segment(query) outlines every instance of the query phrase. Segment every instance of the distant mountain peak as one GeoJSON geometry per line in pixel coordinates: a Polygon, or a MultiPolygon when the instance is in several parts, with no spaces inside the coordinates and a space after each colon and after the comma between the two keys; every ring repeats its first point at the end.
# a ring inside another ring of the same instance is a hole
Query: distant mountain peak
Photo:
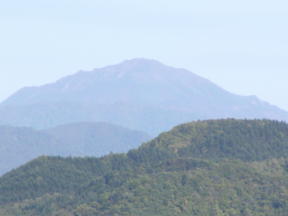
{"type": "Polygon", "coordinates": [[[162,63],[156,60],[147,58],[134,58],[132,59],[128,59],[123,61],[122,63],[133,64],[156,64],[160,65],[159,64],[163,65],[162,63]]]}
{"type": "Polygon", "coordinates": [[[108,73],[106,72],[111,72],[118,77],[120,72],[120,77],[124,76],[122,75],[133,73],[133,74],[138,73],[148,74],[149,72],[153,74],[165,71],[173,68],[153,59],[139,58],[134,58],[136,59],[132,59],[126,60],[117,64],[108,66],[103,68],[98,68],[93,71],[96,72],[103,72],[108,73]]]}
{"type": "Polygon", "coordinates": [[[208,80],[197,75],[190,71],[165,65],[155,60],[143,58],[135,58],[113,65],[89,71],[84,71],[62,78],[56,82],[37,87],[23,89],[15,93],[0,105],[0,123],[21,126],[29,126],[39,128],[45,128],[67,123],[83,121],[103,121],[154,134],[161,132],[181,123],[193,120],[204,119],[225,118],[229,117],[238,118],[263,118],[283,120],[288,120],[288,113],[274,106],[268,104],[254,97],[241,96],[230,93],[208,80]]]}

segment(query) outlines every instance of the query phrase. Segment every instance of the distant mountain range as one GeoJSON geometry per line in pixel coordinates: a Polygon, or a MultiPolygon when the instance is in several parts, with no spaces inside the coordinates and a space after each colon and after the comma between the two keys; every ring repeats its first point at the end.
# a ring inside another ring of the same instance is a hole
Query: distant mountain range
{"type": "Polygon", "coordinates": [[[138,147],[142,143],[149,140],[149,136],[147,134],[137,131],[131,130],[118,126],[106,123],[99,123],[83,122],[81,123],[73,123],[39,131],[31,128],[4,126],[0,126],[0,175],[8,171],[21,165],[26,162],[42,155],[67,156],[103,156],[112,152],[117,153],[126,152],[131,149],[138,147]]]}
{"type": "Polygon", "coordinates": [[[170,67],[153,60],[141,59],[132,59],[119,64],[89,71],[83,71],[59,80],[57,82],[37,87],[26,87],[20,90],[10,97],[0,105],[0,123],[18,126],[26,126],[43,129],[61,124],[83,121],[102,121],[117,124],[132,129],[144,131],[154,136],[180,123],[201,119],[209,119],[233,117],[238,118],[264,118],[288,121],[288,116],[287,112],[258,99],[254,96],[241,96],[233,94],[219,87],[208,80],[200,77],[193,73],[184,69],[170,67]]]}
{"type": "Polygon", "coordinates": [[[146,216],[250,216],[288,216],[288,124],[282,122],[263,120],[242,120],[228,119],[226,120],[214,120],[194,122],[181,125],[168,132],[162,134],[156,138],[125,154],[110,155],[100,158],[76,158],[42,157],[34,160],[19,168],[8,173],[0,178],[0,216],[7,216],[55,216],[59,215],[76,216],[117,216],[121,215],[146,216]]]}

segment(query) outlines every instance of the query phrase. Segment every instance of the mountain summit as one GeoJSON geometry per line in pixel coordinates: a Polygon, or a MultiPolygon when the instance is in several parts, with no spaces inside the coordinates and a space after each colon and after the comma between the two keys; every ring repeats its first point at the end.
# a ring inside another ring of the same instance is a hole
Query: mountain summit
{"type": "Polygon", "coordinates": [[[123,103],[147,105],[160,106],[167,108],[171,107],[178,107],[180,102],[185,108],[189,104],[196,104],[190,100],[191,96],[194,97],[216,96],[216,94],[220,94],[231,95],[210,82],[190,72],[183,69],[179,69],[166,66],[154,60],[140,59],[131,59],[120,64],[97,69],[89,72],[81,71],[71,76],[65,77],[54,83],[38,87],[27,87],[20,90],[5,101],[4,104],[13,105],[28,105],[40,103],[54,102],[70,102],[81,101],[90,102],[98,104],[108,104],[123,103]]]}
{"type": "Polygon", "coordinates": [[[223,89],[206,79],[184,69],[169,67],[155,60],[141,59],[131,59],[118,64],[89,71],[82,71],[70,76],[61,79],[54,83],[36,87],[27,87],[20,90],[10,97],[0,105],[0,123],[21,126],[30,126],[38,128],[45,128],[61,124],[82,121],[103,121],[121,125],[133,129],[142,130],[154,135],[170,128],[180,123],[198,119],[225,118],[229,117],[240,118],[264,118],[282,120],[288,120],[288,113],[278,108],[260,100],[253,96],[246,97],[233,94],[223,89]]]}

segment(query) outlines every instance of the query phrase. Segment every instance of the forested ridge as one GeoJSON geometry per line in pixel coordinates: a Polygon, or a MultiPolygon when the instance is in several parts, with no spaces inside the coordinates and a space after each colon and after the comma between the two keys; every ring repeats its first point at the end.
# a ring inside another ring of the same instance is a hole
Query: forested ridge
{"type": "Polygon", "coordinates": [[[163,133],[153,140],[144,144],[140,148],[130,151],[126,154],[111,154],[101,158],[67,158],[42,156],[7,174],[0,178],[0,215],[58,216],[121,216],[174,216],[179,215],[192,216],[287,216],[288,208],[288,125],[283,122],[264,120],[243,120],[227,119],[192,122],[178,126],[168,132],[163,133]]]}

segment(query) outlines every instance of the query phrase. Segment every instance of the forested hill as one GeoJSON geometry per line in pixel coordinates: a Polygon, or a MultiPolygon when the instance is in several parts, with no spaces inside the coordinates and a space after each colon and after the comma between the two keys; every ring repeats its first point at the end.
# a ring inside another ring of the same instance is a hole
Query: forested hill
{"type": "Polygon", "coordinates": [[[149,151],[158,152],[164,152],[177,155],[177,157],[195,157],[211,159],[223,158],[240,159],[245,161],[262,160],[271,158],[288,157],[288,126],[286,123],[282,122],[266,120],[241,120],[228,119],[224,120],[217,120],[199,121],[181,125],[166,133],[164,133],[145,145],[142,145],[136,152],[147,152],[146,158],[150,155],[149,151]]]}
{"type": "Polygon", "coordinates": [[[114,216],[118,215],[149,216],[173,216],[177,215],[192,216],[288,216],[288,125],[282,122],[263,120],[239,120],[229,119],[225,120],[199,121],[181,125],[134,150],[126,154],[110,155],[100,158],[76,158],[42,157],[38,158],[0,178],[0,215],[6,216],[21,215],[54,216],[58,215],[71,216],[114,216]]]}

